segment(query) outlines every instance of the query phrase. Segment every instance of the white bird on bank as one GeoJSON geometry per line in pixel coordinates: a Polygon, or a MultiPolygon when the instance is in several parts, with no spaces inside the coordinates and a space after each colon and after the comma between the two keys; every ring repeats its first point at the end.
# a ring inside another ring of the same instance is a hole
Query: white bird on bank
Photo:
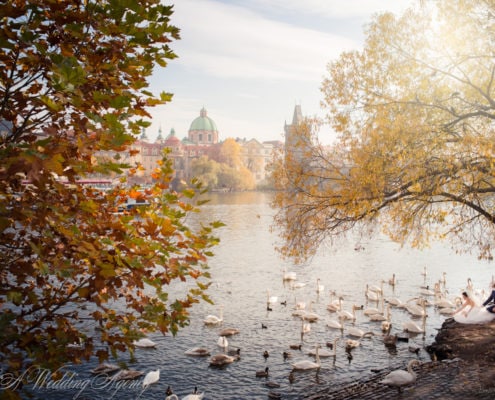
{"type": "Polygon", "coordinates": [[[391,372],[387,375],[379,382],[381,383],[390,386],[398,388],[400,394],[403,386],[409,385],[415,382],[417,377],[416,374],[412,369],[413,365],[419,364],[419,360],[412,360],[408,362],[407,371],[401,370],[396,370],[391,372]]]}

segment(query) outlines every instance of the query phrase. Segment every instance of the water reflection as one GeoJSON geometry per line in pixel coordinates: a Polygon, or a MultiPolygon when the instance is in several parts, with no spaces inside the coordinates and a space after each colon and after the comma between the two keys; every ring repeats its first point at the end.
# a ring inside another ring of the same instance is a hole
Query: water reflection
{"type": "MultiPolygon", "coordinates": [[[[363,312],[370,307],[382,308],[382,303],[370,300],[365,294],[366,285],[382,287],[384,298],[399,298],[402,302],[420,296],[429,298],[429,294],[420,294],[421,287],[432,286],[446,276],[445,288],[449,290],[449,299],[457,296],[467,285],[467,272],[475,287],[486,288],[491,278],[490,265],[470,257],[460,257],[441,244],[422,252],[400,248],[383,237],[367,242],[341,242],[337,248],[324,248],[307,264],[298,267],[281,260],[272,248],[277,239],[269,230],[273,213],[268,204],[271,194],[257,193],[229,193],[213,195],[205,210],[209,220],[222,220],[227,225],[218,232],[221,242],[210,264],[213,283],[209,292],[216,305],[200,304],[192,310],[191,323],[175,337],[155,335],[149,337],[157,344],[156,349],[137,349],[131,368],[145,372],[161,369],[160,380],[147,388],[142,398],[163,400],[168,386],[181,398],[198,387],[198,392],[205,392],[205,399],[267,398],[270,391],[275,390],[285,399],[299,399],[322,388],[362,379],[384,369],[403,367],[409,359],[430,360],[423,347],[431,342],[445,318],[434,306],[428,306],[424,334],[403,333],[402,323],[411,320],[421,324],[422,318],[413,318],[405,308],[391,307],[390,333],[399,336],[395,346],[385,346],[380,321],[373,321],[363,312]],[[237,328],[240,333],[227,337],[230,351],[240,349],[239,359],[220,368],[210,365],[210,357],[189,356],[184,353],[195,346],[206,349],[213,355],[223,352],[217,342],[223,328],[237,328]],[[318,344],[323,348],[336,340],[335,357],[322,357],[319,371],[292,371],[292,364],[298,361],[315,359],[310,353],[318,344]],[[330,328],[327,324],[336,315],[327,309],[339,297],[345,310],[353,310],[357,319],[345,321],[344,330],[330,328]],[[293,315],[297,304],[303,302],[320,318],[308,322],[310,329],[301,335],[301,318],[293,315]],[[358,347],[346,350],[346,340],[350,338],[345,327],[355,327],[375,334],[361,339],[358,347]],[[205,316],[220,313],[219,306],[224,306],[221,325],[204,325],[205,316]],[[257,377],[255,372],[269,368],[269,378],[257,377]],[[296,272],[297,280],[284,280],[284,273],[296,272]],[[419,353],[410,352],[410,347],[419,347],[419,353]],[[267,303],[267,295],[278,299],[267,303]],[[423,275],[425,265],[428,273],[423,275]]],[[[107,398],[136,399],[139,394],[136,389],[115,390],[87,387],[79,398],[107,398]]],[[[88,377],[97,360],[93,364],[74,367],[80,377],[88,377]]],[[[50,398],[66,398],[74,395],[74,391],[50,391],[50,398]]],[[[170,289],[171,296],[184,290],[189,284],[182,284],[170,289]]],[[[39,398],[47,396],[41,390],[39,398]]]]}

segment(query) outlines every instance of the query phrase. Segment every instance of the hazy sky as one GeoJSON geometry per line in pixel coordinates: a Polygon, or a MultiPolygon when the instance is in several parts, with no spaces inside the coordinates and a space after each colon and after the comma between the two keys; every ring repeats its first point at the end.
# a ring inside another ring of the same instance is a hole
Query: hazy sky
{"type": "MultiPolygon", "coordinates": [[[[284,122],[291,122],[295,105],[301,105],[304,116],[322,116],[320,85],[326,73],[326,65],[344,51],[361,47],[364,39],[363,28],[374,13],[386,11],[400,13],[415,0],[182,0],[165,1],[175,5],[171,23],[181,30],[181,40],[172,43],[172,47],[178,58],[156,71],[150,82],[152,92],[168,91],[174,94],[172,103],[152,109],[152,126],[146,131],[149,138],[154,140],[160,127],[165,138],[173,127],[179,140],[186,137],[191,123],[204,107],[218,127],[220,141],[230,137],[264,140],[283,140],[284,122]]],[[[322,142],[331,142],[331,133],[323,131],[322,142]]]]}

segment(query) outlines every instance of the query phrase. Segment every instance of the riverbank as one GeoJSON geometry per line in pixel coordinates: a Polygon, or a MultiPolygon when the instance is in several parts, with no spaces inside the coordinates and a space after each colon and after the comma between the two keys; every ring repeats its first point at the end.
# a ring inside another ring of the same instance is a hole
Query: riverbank
{"type": "Polygon", "coordinates": [[[407,387],[399,394],[397,389],[387,387],[379,382],[391,371],[382,371],[378,372],[370,378],[344,386],[330,388],[311,395],[305,398],[311,400],[333,400],[356,399],[369,400],[398,399],[495,399],[495,322],[479,325],[460,324],[449,318],[443,324],[436,337],[434,343],[426,348],[434,361],[424,363],[414,368],[417,378],[416,383],[407,387]]]}

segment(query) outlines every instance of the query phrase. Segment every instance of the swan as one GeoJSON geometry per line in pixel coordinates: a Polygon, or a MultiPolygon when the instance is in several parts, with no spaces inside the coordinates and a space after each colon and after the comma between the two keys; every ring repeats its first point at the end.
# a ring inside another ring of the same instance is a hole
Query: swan
{"type": "Polygon", "coordinates": [[[349,351],[355,348],[360,346],[360,341],[352,339],[347,339],[345,343],[346,352],[347,351],[349,351]]]}
{"type": "Polygon", "coordinates": [[[355,312],[356,306],[353,306],[352,308],[352,312],[351,312],[344,310],[338,311],[337,314],[340,318],[347,320],[351,320],[355,321],[356,320],[356,316],[355,312]]]}
{"type": "Polygon", "coordinates": [[[379,287],[375,285],[367,286],[367,291],[375,292],[375,293],[379,294],[383,294],[383,286],[384,280],[381,280],[380,283],[380,287],[379,287]]]}
{"type": "Polygon", "coordinates": [[[159,369],[157,370],[148,372],[145,376],[142,384],[143,388],[145,388],[152,384],[157,382],[159,380],[160,376],[160,371],[159,369]]]}
{"type": "Polygon", "coordinates": [[[335,329],[341,329],[343,332],[344,328],[344,324],[342,320],[342,322],[340,322],[335,319],[331,319],[327,321],[327,327],[335,329]]]}
{"type": "Polygon", "coordinates": [[[226,337],[224,336],[220,336],[217,341],[217,344],[219,347],[226,348],[228,347],[228,341],[226,337]]]}
{"type": "Polygon", "coordinates": [[[151,340],[147,338],[142,338],[138,340],[135,340],[133,343],[135,347],[144,348],[154,348],[156,347],[156,343],[151,340]]]}
{"type": "Polygon", "coordinates": [[[305,313],[302,314],[302,319],[307,321],[314,322],[318,320],[320,318],[318,314],[314,313],[312,310],[312,304],[315,302],[311,301],[310,303],[309,310],[305,313]]]}
{"type": "Polygon", "coordinates": [[[144,373],[140,371],[134,370],[121,370],[115,375],[110,378],[111,381],[132,380],[144,375],[144,373]]]}
{"type": "Polygon", "coordinates": [[[196,386],[193,393],[186,396],[181,400],[199,400],[203,399],[204,395],[204,393],[197,393],[197,388],[196,386]]]}
{"type": "MultiPolygon", "coordinates": [[[[390,319],[390,305],[388,305],[387,308],[387,315],[385,316],[382,309],[382,311],[381,313],[380,313],[369,315],[369,319],[372,321],[389,321],[390,319]]],[[[383,308],[383,302],[382,304],[382,308],[383,308]]]]}
{"type": "Polygon", "coordinates": [[[296,280],[297,276],[296,272],[286,271],[288,270],[284,269],[283,278],[284,281],[296,280]]]}
{"type": "Polygon", "coordinates": [[[391,278],[390,278],[388,282],[390,284],[388,285],[395,286],[396,282],[396,277],[394,272],[391,278]]]}
{"type": "Polygon", "coordinates": [[[317,278],[316,290],[317,294],[323,293],[324,291],[324,285],[320,284],[320,278],[317,278]]]}
{"type": "Polygon", "coordinates": [[[383,341],[386,346],[395,346],[398,340],[397,335],[391,335],[390,333],[392,325],[390,325],[387,334],[383,336],[383,341]]]}
{"type": "Polygon", "coordinates": [[[238,359],[239,358],[235,356],[231,356],[224,354],[220,353],[222,354],[217,354],[211,357],[209,362],[211,366],[223,366],[232,363],[238,359]]]}
{"type": "Polygon", "coordinates": [[[407,311],[411,314],[415,316],[426,316],[426,303],[424,302],[423,301],[421,306],[414,304],[407,303],[405,307],[407,311]]]}
{"type": "Polygon", "coordinates": [[[304,310],[306,307],[306,303],[304,302],[299,301],[299,303],[295,297],[295,309],[298,310],[304,310]]]}
{"type": "Polygon", "coordinates": [[[255,376],[258,377],[268,377],[269,373],[269,367],[266,367],[265,370],[256,371],[255,376]]]}
{"type": "Polygon", "coordinates": [[[424,329],[411,320],[405,322],[404,321],[402,325],[404,331],[414,333],[424,333],[424,329]]]}
{"type": "Polygon", "coordinates": [[[351,327],[347,328],[347,334],[352,337],[362,338],[367,336],[371,336],[375,334],[374,333],[370,331],[366,332],[363,330],[359,328],[355,327],[351,327]]]}
{"type": "Polygon", "coordinates": [[[208,356],[210,355],[210,351],[208,349],[200,347],[197,347],[193,348],[186,350],[184,354],[191,356],[208,356]]]}
{"type": "Polygon", "coordinates": [[[384,300],[391,305],[400,308],[404,308],[406,304],[407,303],[403,303],[399,298],[388,298],[384,300]]]}
{"type": "Polygon", "coordinates": [[[270,292],[271,291],[267,290],[267,305],[269,305],[274,304],[278,302],[278,297],[276,296],[270,296],[270,292]]]}
{"type": "Polygon", "coordinates": [[[335,312],[341,310],[342,308],[342,302],[343,298],[341,297],[340,297],[336,300],[332,300],[333,298],[334,292],[331,292],[331,301],[327,306],[327,310],[331,312],[335,312]]]}
{"type": "Polygon", "coordinates": [[[205,325],[214,325],[219,324],[223,322],[223,306],[220,306],[219,309],[220,311],[219,316],[213,315],[207,315],[203,321],[205,325]]]}
{"type": "MultiPolygon", "coordinates": [[[[336,355],[336,351],[337,343],[339,340],[339,338],[334,338],[332,345],[331,343],[331,347],[334,351],[330,351],[325,349],[319,348],[318,353],[319,357],[335,357],[336,355]]],[[[314,350],[309,350],[308,355],[316,356],[316,349],[314,350]]]]}
{"type": "Polygon", "coordinates": [[[120,367],[114,364],[104,363],[103,364],[99,364],[97,367],[92,370],[91,371],[92,374],[107,374],[120,370],[120,367]]]}
{"type": "Polygon", "coordinates": [[[391,372],[385,376],[383,380],[380,381],[380,383],[390,386],[397,387],[400,394],[401,393],[402,387],[414,383],[416,380],[416,373],[412,370],[413,365],[419,364],[419,360],[412,360],[408,362],[407,371],[401,370],[396,370],[391,372]]]}
{"type": "Polygon", "coordinates": [[[426,277],[427,275],[427,269],[426,264],[423,268],[423,271],[421,273],[422,276],[426,277]]]}
{"type": "Polygon", "coordinates": [[[386,332],[389,331],[391,324],[390,320],[384,320],[386,321],[382,321],[381,326],[381,328],[382,332],[386,332]]]}
{"type": "Polygon", "coordinates": [[[378,302],[380,300],[380,296],[378,292],[374,291],[369,288],[369,285],[366,285],[366,288],[365,295],[370,301],[374,301],[378,302]]]}
{"type": "Polygon", "coordinates": [[[292,282],[291,288],[294,289],[298,289],[306,286],[306,283],[300,282],[294,282],[293,284],[292,282]]]}
{"type": "Polygon", "coordinates": [[[220,331],[219,336],[231,336],[240,333],[240,330],[235,328],[225,328],[220,331]]]}
{"type": "Polygon", "coordinates": [[[321,363],[319,355],[318,350],[321,347],[317,344],[315,353],[316,357],[316,362],[314,362],[309,360],[305,360],[297,362],[292,364],[293,370],[302,370],[319,369],[321,365],[321,363]]]}

